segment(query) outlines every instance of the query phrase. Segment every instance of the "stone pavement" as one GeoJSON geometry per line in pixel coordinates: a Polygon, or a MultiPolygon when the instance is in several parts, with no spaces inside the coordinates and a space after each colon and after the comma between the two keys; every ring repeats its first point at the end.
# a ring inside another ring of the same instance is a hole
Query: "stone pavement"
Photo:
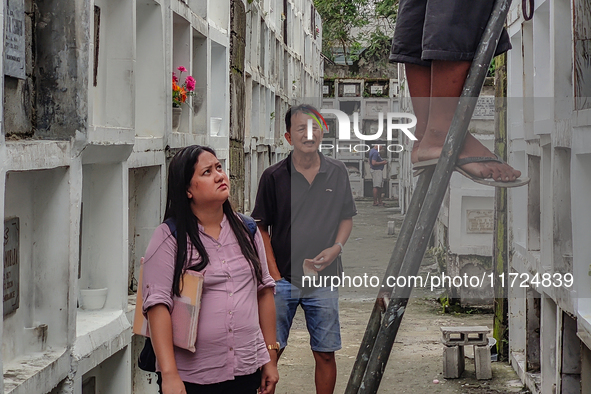
{"type": "MultiPolygon", "coordinates": [[[[472,347],[466,347],[465,372],[460,379],[442,379],[443,362],[440,326],[492,326],[492,314],[441,314],[442,308],[434,299],[437,295],[424,291],[414,291],[399,332],[379,390],[379,394],[410,393],[416,394],[449,393],[500,393],[523,392],[521,382],[508,364],[496,362],[492,363],[493,379],[489,381],[476,381],[472,347]]],[[[398,231],[403,219],[396,208],[373,207],[370,201],[356,201],[359,213],[354,219],[354,228],[343,254],[346,275],[375,275],[381,278],[395,243],[395,237],[387,235],[387,221],[395,221],[398,231]]],[[[341,330],[344,348],[336,353],[338,373],[335,393],[343,393],[371,312],[377,289],[373,288],[340,288],[341,330]]],[[[299,309],[294,321],[288,345],[279,363],[280,380],[276,394],[314,393],[314,364],[303,314],[299,309]]],[[[437,269],[431,258],[424,258],[422,272],[437,269]]]]}

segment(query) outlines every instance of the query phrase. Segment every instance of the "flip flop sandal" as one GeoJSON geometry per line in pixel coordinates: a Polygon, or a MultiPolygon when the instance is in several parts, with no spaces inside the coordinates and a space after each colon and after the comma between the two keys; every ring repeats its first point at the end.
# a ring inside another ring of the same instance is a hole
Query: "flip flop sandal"
{"type": "MultiPolygon", "coordinates": [[[[472,175],[463,170],[460,166],[467,164],[474,163],[497,162],[503,164],[505,163],[499,156],[495,154],[496,158],[490,157],[469,157],[458,160],[454,170],[466,177],[477,183],[489,186],[504,188],[519,187],[528,184],[530,180],[529,178],[520,178],[513,181],[496,181],[493,179],[483,178],[472,175]]],[[[417,176],[424,172],[426,168],[436,165],[439,158],[418,162],[413,165],[413,176],[417,176]]]]}
{"type": "Polygon", "coordinates": [[[486,178],[478,177],[468,173],[459,167],[472,163],[476,163],[497,162],[502,164],[506,164],[499,156],[495,154],[496,158],[488,157],[469,157],[458,160],[454,170],[475,182],[484,185],[502,188],[509,188],[522,186],[528,184],[530,180],[529,178],[519,178],[514,181],[497,181],[492,178],[486,178]]]}
{"type": "Polygon", "coordinates": [[[418,162],[414,164],[413,165],[413,177],[415,177],[421,174],[425,171],[426,168],[431,167],[436,165],[439,159],[437,158],[435,159],[427,160],[418,162]]]}

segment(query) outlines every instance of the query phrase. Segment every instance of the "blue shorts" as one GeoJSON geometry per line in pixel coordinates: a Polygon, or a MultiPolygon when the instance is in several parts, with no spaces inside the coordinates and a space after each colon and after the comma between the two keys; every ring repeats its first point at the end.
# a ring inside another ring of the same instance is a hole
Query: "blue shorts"
{"type": "Polygon", "coordinates": [[[301,305],[305,315],[306,323],[310,338],[311,350],[318,352],[333,352],[341,349],[340,325],[338,311],[338,290],[327,288],[314,288],[312,292],[306,291],[306,297],[302,296],[300,289],[284,279],[276,281],[276,292],[275,297],[277,328],[277,339],[282,349],[286,346],[290,330],[298,305],[301,305]]]}

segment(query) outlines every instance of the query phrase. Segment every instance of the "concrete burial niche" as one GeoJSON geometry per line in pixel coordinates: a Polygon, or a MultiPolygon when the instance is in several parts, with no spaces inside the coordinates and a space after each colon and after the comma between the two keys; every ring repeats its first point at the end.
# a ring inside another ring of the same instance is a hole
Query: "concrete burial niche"
{"type": "Polygon", "coordinates": [[[224,32],[228,30],[229,23],[230,9],[230,5],[228,1],[208,0],[208,5],[207,18],[208,22],[224,32]]]}
{"type": "Polygon", "coordinates": [[[129,346],[114,354],[86,373],[81,378],[81,394],[127,394],[131,393],[131,367],[129,364],[131,350],[129,346]]]}
{"type": "Polygon", "coordinates": [[[90,38],[93,56],[91,60],[91,68],[93,75],[90,76],[89,81],[91,92],[89,99],[90,115],[90,123],[96,127],[133,129],[135,108],[133,99],[134,95],[133,83],[134,65],[134,3],[115,0],[95,0],[93,11],[93,30],[90,38]]]}
{"type": "MultiPolygon", "coordinates": [[[[573,186],[573,237],[573,272],[575,280],[575,288],[579,298],[586,299],[591,299],[591,261],[588,260],[591,255],[591,242],[589,242],[589,234],[591,234],[591,211],[589,208],[589,196],[591,196],[591,174],[588,169],[591,168],[591,153],[576,154],[572,176],[578,180],[573,186]]],[[[591,303],[587,302],[579,302],[578,305],[579,314],[585,317],[585,324],[591,332],[591,303]]]]}
{"type": "Polygon", "coordinates": [[[274,131],[275,125],[275,95],[270,89],[266,89],[266,98],[265,96],[266,104],[266,110],[265,127],[264,132],[265,130],[265,138],[266,142],[272,145],[275,133],[274,131]]]}
{"type": "Polygon", "coordinates": [[[196,82],[195,95],[192,99],[193,119],[192,130],[193,134],[207,135],[208,90],[207,83],[208,78],[207,65],[208,63],[207,38],[197,30],[193,29],[193,54],[192,71],[191,75],[195,78],[196,82]]]}
{"type": "Polygon", "coordinates": [[[87,164],[83,166],[82,209],[81,224],[81,247],[79,271],[79,289],[95,289],[108,288],[104,311],[122,310],[127,303],[127,280],[125,259],[127,244],[127,234],[123,230],[127,212],[127,202],[120,197],[127,196],[127,184],[124,191],[124,184],[123,167],[121,163],[111,164],[87,164]]]}
{"type": "MultiPolygon", "coordinates": [[[[209,133],[210,137],[226,137],[228,134],[228,120],[227,111],[229,103],[226,89],[221,88],[227,86],[228,72],[228,64],[227,47],[224,46],[212,40],[211,43],[211,85],[212,87],[210,100],[209,119],[209,133]]],[[[261,102],[266,101],[266,95],[261,94],[260,98],[261,102]]],[[[210,139],[212,145],[216,146],[215,140],[210,139]]]]}
{"type": "MultiPolygon", "coordinates": [[[[187,70],[191,70],[190,66],[191,56],[191,46],[192,30],[189,21],[182,16],[173,12],[173,31],[172,42],[173,54],[172,69],[178,77],[180,73],[177,68],[181,66],[185,67],[187,70]]],[[[186,103],[181,105],[182,111],[180,123],[178,131],[182,133],[186,133],[190,132],[190,124],[191,110],[189,104],[191,99],[187,99],[186,103]]],[[[183,73],[181,77],[181,83],[187,75],[187,73],[183,73]]]]}
{"type": "MultiPolygon", "coordinates": [[[[18,253],[13,270],[7,275],[9,271],[5,269],[4,284],[18,292],[19,301],[14,310],[4,315],[2,337],[2,354],[4,371],[14,371],[15,376],[33,371],[41,371],[47,364],[57,360],[63,353],[67,345],[68,331],[68,295],[71,282],[69,237],[70,233],[70,196],[69,173],[67,168],[7,173],[4,213],[5,220],[18,235],[13,246],[18,253]],[[32,355],[44,359],[35,366],[27,365],[26,359],[32,355]]],[[[5,379],[5,389],[13,388],[11,377],[5,379]]],[[[61,366],[55,365],[56,374],[67,373],[67,369],[59,372],[61,366]]]]}
{"type": "Polygon", "coordinates": [[[162,137],[166,128],[166,120],[165,116],[170,110],[171,105],[165,93],[171,86],[171,76],[165,73],[164,38],[163,13],[162,7],[159,3],[150,0],[136,3],[136,56],[135,79],[135,130],[136,136],[149,137],[162,137]]]}
{"type": "Polygon", "coordinates": [[[163,192],[166,188],[163,174],[164,166],[152,166],[150,167],[134,168],[129,170],[129,217],[128,221],[129,227],[129,287],[133,292],[137,291],[137,284],[139,280],[139,274],[140,260],[144,255],[150,240],[156,227],[161,223],[163,215],[162,208],[165,204],[163,192]]]}
{"type": "Polygon", "coordinates": [[[207,18],[207,7],[208,5],[207,0],[189,0],[188,3],[191,10],[196,14],[202,18],[205,19],[207,18]]]}

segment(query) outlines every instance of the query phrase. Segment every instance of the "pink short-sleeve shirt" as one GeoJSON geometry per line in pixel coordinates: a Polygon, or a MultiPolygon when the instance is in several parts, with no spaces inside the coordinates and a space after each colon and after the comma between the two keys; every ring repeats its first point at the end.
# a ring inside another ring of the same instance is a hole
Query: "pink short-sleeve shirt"
{"type": "MultiPolygon", "coordinates": [[[[237,240],[225,215],[221,224],[220,237],[216,240],[205,233],[200,225],[200,237],[211,261],[204,270],[204,283],[195,354],[175,346],[174,351],[179,375],[183,381],[198,384],[211,384],[231,380],[236,376],[251,374],[271,360],[259,324],[257,292],[267,287],[274,287],[275,283],[268,270],[262,237],[258,229],[255,238],[255,244],[261,264],[263,283],[258,284],[250,264],[241,251],[237,240]]],[[[177,242],[166,224],[161,224],[155,231],[146,252],[143,275],[143,314],[152,306],[163,303],[170,310],[172,306],[172,285],[177,242]]],[[[189,267],[197,264],[199,260],[197,253],[188,238],[189,267]]]]}

